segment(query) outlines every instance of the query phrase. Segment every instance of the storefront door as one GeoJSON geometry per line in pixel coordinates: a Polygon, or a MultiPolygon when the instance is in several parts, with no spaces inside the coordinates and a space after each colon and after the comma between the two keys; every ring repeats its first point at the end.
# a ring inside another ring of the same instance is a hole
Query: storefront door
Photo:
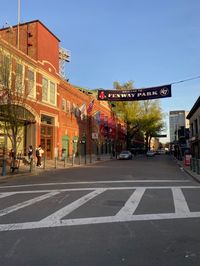
{"type": "Polygon", "coordinates": [[[46,138],[42,138],[41,141],[41,145],[44,150],[44,155],[46,159],[52,159],[53,155],[52,148],[53,144],[52,146],[52,139],[47,137],[46,138]]]}
{"type": "Polygon", "coordinates": [[[68,157],[69,155],[69,137],[67,136],[63,136],[62,141],[62,157],[63,159],[68,157]]]}

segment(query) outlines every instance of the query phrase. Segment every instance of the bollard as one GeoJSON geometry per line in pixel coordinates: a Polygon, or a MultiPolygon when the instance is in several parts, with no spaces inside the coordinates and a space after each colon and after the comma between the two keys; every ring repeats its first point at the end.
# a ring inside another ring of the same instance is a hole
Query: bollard
{"type": "Polygon", "coordinates": [[[55,157],[55,169],[57,169],[57,157],[55,157]]]}
{"type": "Polygon", "coordinates": [[[190,168],[191,172],[193,167],[192,166],[192,156],[190,159],[190,168]]]}
{"type": "Polygon", "coordinates": [[[33,158],[31,158],[30,161],[30,170],[28,171],[32,172],[33,170],[33,158]]]}
{"type": "Polygon", "coordinates": [[[198,159],[196,160],[197,166],[197,174],[200,174],[200,159],[198,159]]]}
{"type": "Polygon", "coordinates": [[[44,155],[43,165],[43,169],[47,168],[46,167],[46,157],[44,155]]]}
{"type": "Polygon", "coordinates": [[[196,170],[195,158],[193,158],[192,161],[192,169],[194,173],[196,170]]]}
{"type": "Polygon", "coordinates": [[[3,158],[2,163],[2,176],[5,176],[6,174],[6,160],[7,159],[3,158]]]}
{"type": "Polygon", "coordinates": [[[66,166],[66,157],[64,157],[64,169],[66,166]]]}
{"type": "Polygon", "coordinates": [[[79,165],[81,165],[81,155],[79,153],[79,165]]]}

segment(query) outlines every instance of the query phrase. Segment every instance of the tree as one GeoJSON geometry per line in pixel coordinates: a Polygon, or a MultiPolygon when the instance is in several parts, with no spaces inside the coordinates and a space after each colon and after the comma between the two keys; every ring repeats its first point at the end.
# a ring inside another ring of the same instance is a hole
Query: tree
{"type": "Polygon", "coordinates": [[[138,121],[138,124],[140,124],[140,130],[143,131],[145,139],[145,143],[146,149],[150,149],[150,144],[152,137],[157,135],[158,134],[163,130],[165,125],[163,119],[163,114],[161,109],[159,100],[147,100],[145,101],[141,101],[140,105],[141,109],[141,113],[140,117],[138,121]]]}
{"type": "MultiPolygon", "coordinates": [[[[155,135],[161,132],[164,127],[163,114],[160,106],[160,102],[157,100],[147,100],[143,101],[123,101],[114,103],[114,110],[117,114],[119,116],[124,120],[127,126],[127,148],[130,148],[131,143],[129,142],[134,135],[143,133],[145,138],[145,143],[146,149],[149,149],[151,138],[155,135]]],[[[119,90],[130,90],[134,89],[133,83],[134,82],[130,81],[122,85],[118,82],[114,82],[114,89],[119,90]]]]}
{"type": "Polygon", "coordinates": [[[17,148],[17,144],[19,144],[22,139],[21,135],[23,131],[24,125],[34,122],[34,117],[29,111],[25,109],[25,106],[29,100],[29,96],[31,95],[33,86],[31,78],[27,83],[25,87],[24,83],[23,72],[23,63],[18,59],[14,59],[9,53],[5,51],[3,47],[0,47],[0,129],[3,133],[7,135],[11,142],[13,153],[13,158],[16,158],[17,148]]]}
{"type": "MultiPolygon", "coordinates": [[[[114,107],[114,111],[117,115],[117,116],[121,117],[126,124],[127,130],[127,148],[130,148],[131,144],[131,137],[139,131],[139,126],[138,122],[141,111],[140,108],[140,103],[137,101],[121,101],[113,103],[114,107]]],[[[134,86],[132,80],[121,85],[119,82],[114,82],[114,89],[119,90],[133,90],[134,88],[134,86]]]]}

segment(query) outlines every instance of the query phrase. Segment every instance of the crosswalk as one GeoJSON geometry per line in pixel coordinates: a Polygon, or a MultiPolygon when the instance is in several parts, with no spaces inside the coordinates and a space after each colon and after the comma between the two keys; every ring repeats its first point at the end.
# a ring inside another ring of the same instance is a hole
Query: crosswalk
{"type": "Polygon", "coordinates": [[[15,189],[15,191],[0,191],[0,231],[9,231],[44,228],[98,224],[155,220],[175,219],[186,218],[196,218],[200,217],[200,202],[200,186],[179,185],[167,186],[169,185],[139,186],[133,186],[132,184],[128,186],[112,186],[63,188],[56,188],[41,189],[41,184],[39,189],[23,190],[15,189]],[[195,194],[196,204],[191,199],[191,194],[195,194]],[[34,208],[34,217],[29,214],[33,212],[34,208]]]}

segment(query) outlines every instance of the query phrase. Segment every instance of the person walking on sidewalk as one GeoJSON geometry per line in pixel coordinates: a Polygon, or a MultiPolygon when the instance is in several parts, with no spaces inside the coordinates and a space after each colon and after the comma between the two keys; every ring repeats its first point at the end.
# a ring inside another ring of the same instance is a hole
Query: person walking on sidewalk
{"type": "Polygon", "coordinates": [[[33,148],[31,144],[28,149],[28,158],[29,162],[32,160],[33,156],[33,148]]]}
{"type": "Polygon", "coordinates": [[[41,159],[44,152],[44,151],[41,146],[40,144],[37,149],[36,147],[36,152],[37,162],[37,166],[40,167],[41,167],[41,159]]]}

